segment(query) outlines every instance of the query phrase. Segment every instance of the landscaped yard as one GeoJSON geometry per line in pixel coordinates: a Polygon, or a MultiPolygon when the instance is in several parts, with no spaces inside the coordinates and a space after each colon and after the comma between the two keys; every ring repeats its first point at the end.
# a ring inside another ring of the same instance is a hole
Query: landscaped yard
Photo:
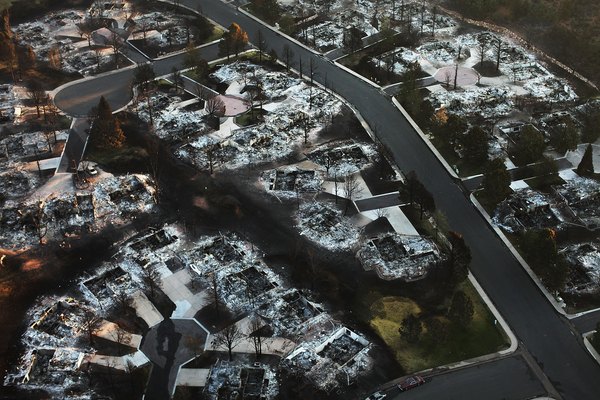
{"type": "Polygon", "coordinates": [[[371,316],[370,325],[389,347],[396,359],[407,373],[414,372],[488,354],[508,346],[507,338],[496,324],[494,318],[470,283],[466,282],[459,287],[472,299],[474,311],[472,322],[464,329],[451,323],[444,315],[443,310],[435,315],[424,317],[427,313],[412,300],[404,297],[381,297],[370,306],[371,316]],[[446,328],[445,337],[427,331],[427,323],[423,323],[423,330],[417,343],[409,343],[399,334],[403,319],[411,313],[424,320],[435,318],[446,328]]]}

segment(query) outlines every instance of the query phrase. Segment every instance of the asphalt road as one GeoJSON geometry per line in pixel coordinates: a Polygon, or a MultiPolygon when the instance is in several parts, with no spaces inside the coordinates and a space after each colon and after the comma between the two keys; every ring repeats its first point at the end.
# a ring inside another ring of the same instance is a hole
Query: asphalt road
{"type": "MultiPolygon", "coordinates": [[[[414,170],[422,182],[434,195],[438,208],[445,214],[452,229],[463,234],[472,251],[472,271],[503,316],[558,391],[565,399],[582,400],[598,400],[600,392],[600,368],[583,347],[582,341],[571,329],[571,325],[558,315],[505,246],[487,224],[409,123],[381,91],[335,65],[330,61],[295,44],[218,0],[182,0],[181,3],[196,9],[200,4],[205,15],[225,26],[236,21],[249,35],[251,40],[256,38],[258,30],[261,29],[269,48],[274,48],[281,56],[284,44],[288,44],[295,54],[295,60],[301,59],[306,75],[310,58],[316,68],[315,80],[327,85],[351,103],[375,131],[380,140],[389,148],[398,166],[405,172],[414,170]]],[[[64,95],[66,104],[73,112],[85,110],[86,106],[78,105],[80,97],[88,107],[93,103],[90,98],[103,91],[123,100],[123,84],[129,84],[126,78],[119,74],[100,79],[103,83],[91,81],[69,87],[69,96],[64,95]]],[[[511,391],[511,398],[519,398],[521,389],[508,383],[501,393],[511,391]]],[[[155,67],[168,74],[174,61],[155,62],[155,67]]],[[[450,381],[444,395],[449,396],[463,389],[450,381]]],[[[497,387],[489,380],[490,389],[484,398],[494,398],[497,387]]],[[[500,381],[511,382],[503,374],[511,371],[506,371],[497,376],[500,381]]],[[[480,367],[480,373],[482,378],[487,375],[486,367],[480,367]]],[[[433,398],[440,398],[438,392],[433,398]]]]}
{"type": "MultiPolygon", "coordinates": [[[[134,68],[127,68],[120,71],[89,78],[73,83],[69,83],[58,89],[54,98],[55,105],[67,114],[74,117],[85,117],[93,107],[97,106],[101,96],[104,96],[111,106],[113,110],[117,110],[127,105],[132,97],[131,85],[135,70],[134,68]]],[[[173,67],[181,67],[186,53],[180,54],[152,62],[156,76],[170,74],[173,67]]],[[[211,44],[200,49],[200,55],[207,60],[213,60],[218,58],[218,44],[211,44]]]]}
{"type": "Polygon", "coordinates": [[[511,327],[533,356],[558,391],[565,399],[582,400],[597,400],[600,396],[600,368],[583,346],[581,339],[570,329],[570,325],[559,316],[509,251],[487,224],[409,123],[382,92],[333,64],[329,61],[293,43],[218,0],[182,0],[183,4],[196,8],[201,3],[205,14],[225,27],[236,21],[248,33],[251,40],[256,38],[258,30],[262,30],[268,47],[274,48],[281,56],[284,44],[288,44],[295,54],[297,59],[301,58],[305,75],[311,58],[317,69],[316,80],[329,86],[353,105],[375,131],[380,140],[387,145],[399,167],[405,172],[414,170],[424,184],[433,194],[438,208],[445,214],[452,229],[462,233],[471,249],[473,258],[472,271],[511,327]]]}
{"type": "Polygon", "coordinates": [[[403,400],[489,400],[508,400],[531,399],[545,394],[545,390],[541,384],[522,357],[515,356],[464,369],[460,369],[434,376],[425,378],[426,383],[418,387],[402,392],[397,389],[393,389],[385,392],[388,399],[403,400]]]}
{"type": "Polygon", "coordinates": [[[579,333],[583,334],[592,331],[596,330],[596,326],[600,321],[600,310],[596,310],[596,311],[584,314],[578,317],[571,320],[572,324],[573,324],[579,333]]]}

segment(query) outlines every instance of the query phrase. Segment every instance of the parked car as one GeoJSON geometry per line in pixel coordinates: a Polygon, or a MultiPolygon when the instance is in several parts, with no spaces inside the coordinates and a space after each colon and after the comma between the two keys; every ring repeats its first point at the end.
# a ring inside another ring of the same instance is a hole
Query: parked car
{"type": "Polygon", "coordinates": [[[410,390],[411,389],[421,385],[425,383],[425,380],[420,376],[416,375],[406,379],[398,385],[398,388],[402,391],[410,390]]]}
{"type": "Polygon", "coordinates": [[[372,394],[364,400],[382,400],[386,398],[387,396],[388,395],[380,391],[379,391],[372,394]]]}

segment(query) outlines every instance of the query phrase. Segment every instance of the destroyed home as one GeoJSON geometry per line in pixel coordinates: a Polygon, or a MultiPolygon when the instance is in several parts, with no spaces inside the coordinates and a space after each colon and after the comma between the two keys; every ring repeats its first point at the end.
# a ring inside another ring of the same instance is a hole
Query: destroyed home
{"type": "Polygon", "coordinates": [[[268,365],[257,362],[251,365],[236,361],[220,360],[211,367],[208,380],[204,390],[204,393],[207,399],[212,400],[228,399],[235,398],[241,400],[270,400],[275,398],[278,393],[278,386],[276,376],[276,372],[268,365]]]}
{"type": "Polygon", "coordinates": [[[412,281],[424,278],[430,270],[443,261],[443,257],[433,240],[419,236],[405,235],[392,233],[382,235],[367,241],[357,252],[357,257],[366,271],[374,270],[378,277],[385,280],[391,280],[400,279],[406,281],[412,281]]]}
{"type": "Polygon", "coordinates": [[[569,277],[565,289],[566,293],[581,295],[592,295],[600,292],[600,243],[597,241],[591,242],[581,243],[570,245],[560,250],[570,264],[569,277]]]}
{"type": "Polygon", "coordinates": [[[493,219],[498,226],[509,232],[520,232],[532,228],[547,228],[554,227],[560,224],[563,219],[558,208],[554,205],[555,201],[546,194],[528,188],[514,191],[509,197],[498,205],[494,213],[493,219]]]}
{"type": "Polygon", "coordinates": [[[368,353],[371,347],[370,343],[364,338],[345,327],[340,327],[321,343],[312,342],[301,345],[282,361],[284,367],[293,371],[297,370],[302,371],[303,377],[316,387],[328,393],[337,388],[352,385],[359,375],[368,371],[373,362],[368,353]]]}
{"type": "MultiPolygon", "coordinates": [[[[344,210],[347,200],[341,198],[339,205],[322,202],[308,202],[300,204],[299,209],[296,214],[297,224],[300,234],[305,236],[310,240],[327,249],[333,251],[341,251],[352,249],[358,245],[361,235],[361,229],[350,222],[345,216],[344,210]]],[[[343,182],[339,184],[339,193],[341,194],[343,190],[343,182]]]]}

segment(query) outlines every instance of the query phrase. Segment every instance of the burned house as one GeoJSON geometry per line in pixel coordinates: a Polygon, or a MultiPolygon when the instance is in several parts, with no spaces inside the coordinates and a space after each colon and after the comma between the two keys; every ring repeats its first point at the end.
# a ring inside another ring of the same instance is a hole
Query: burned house
{"type": "Polygon", "coordinates": [[[272,301],[263,303],[256,311],[258,315],[270,325],[273,331],[276,336],[292,338],[310,328],[311,322],[323,312],[322,308],[318,305],[310,301],[305,297],[296,289],[291,289],[282,292],[280,296],[273,298],[272,301]]]}
{"type": "Polygon", "coordinates": [[[557,226],[560,222],[558,210],[550,206],[554,201],[545,194],[527,188],[515,191],[511,196],[499,204],[495,211],[494,220],[500,227],[509,232],[519,232],[529,228],[547,228],[557,226]]]}
{"type": "Polygon", "coordinates": [[[309,192],[317,192],[320,188],[320,180],[316,176],[316,172],[311,170],[305,170],[294,168],[291,169],[287,168],[273,171],[268,174],[268,190],[294,192],[300,193],[309,192]]]}
{"type": "Polygon", "coordinates": [[[303,377],[316,387],[327,392],[330,392],[340,386],[350,386],[361,372],[367,371],[372,362],[368,354],[371,347],[370,343],[364,338],[345,327],[341,327],[320,343],[305,343],[296,349],[282,361],[283,368],[295,371],[302,371],[303,377]]]}
{"type": "Polygon", "coordinates": [[[563,185],[554,188],[556,194],[566,202],[581,224],[585,225],[589,229],[597,229],[600,225],[600,181],[588,178],[578,177],[568,181],[563,185]]]}
{"type": "Polygon", "coordinates": [[[83,285],[99,302],[103,299],[111,298],[120,292],[120,287],[130,282],[131,278],[129,274],[119,267],[117,267],[107,271],[84,282],[83,285]]]}
{"type": "Polygon", "coordinates": [[[390,233],[381,235],[366,242],[357,253],[357,257],[366,271],[375,271],[379,278],[385,280],[391,280],[400,279],[406,281],[412,281],[424,278],[431,269],[443,260],[441,253],[432,240],[420,236],[406,235],[394,233],[390,233]]]}
{"type": "Polygon", "coordinates": [[[220,360],[211,368],[207,384],[204,390],[206,398],[212,400],[225,400],[229,399],[246,400],[265,400],[274,398],[277,393],[277,383],[274,374],[267,366],[260,363],[255,363],[251,366],[236,362],[220,360]]]}
{"type": "Polygon", "coordinates": [[[565,288],[566,292],[580,295],[583,294],[590,294],[594,295],[600,293],[600,242],[596,240],[592,242],[581,243],[570,245],[560,251],[569,263],[571,267],[569,271],[569,278],[565,288]]]}

